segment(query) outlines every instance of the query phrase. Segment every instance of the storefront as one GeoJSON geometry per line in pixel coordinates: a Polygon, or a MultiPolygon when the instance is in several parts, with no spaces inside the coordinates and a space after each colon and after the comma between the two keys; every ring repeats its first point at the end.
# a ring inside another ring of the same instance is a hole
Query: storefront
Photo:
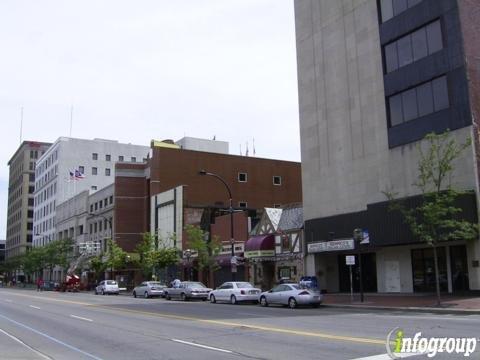
{"type": "Polygon", "coordinates": [[[252,284],[264,290],[272,288],[275,283],[275,238],[273,234],[266,235],[252,236],[245,244],[245,250],[244,255],[248,269],[249,279],[252,284]]]}

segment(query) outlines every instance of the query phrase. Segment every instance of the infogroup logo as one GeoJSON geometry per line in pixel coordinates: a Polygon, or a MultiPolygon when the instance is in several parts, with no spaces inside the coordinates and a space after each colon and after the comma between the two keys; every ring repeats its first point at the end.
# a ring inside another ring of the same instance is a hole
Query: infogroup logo
{"type": "Polygon", "coordinates": [[[423,337],[421,332],[417,332],[413,337],[405,337],[404,331],[397,327],[389,332],[387,336],[386,348],[389,356],[393,359],[398,359],[402,357],[401,354],[426,354],[430,359],[439,353],[458,354],[463,354],[463,356],[468,357],[475,351],[477,345],[478,339],[474,338],[432,337],[429,338],[423,337]]]}

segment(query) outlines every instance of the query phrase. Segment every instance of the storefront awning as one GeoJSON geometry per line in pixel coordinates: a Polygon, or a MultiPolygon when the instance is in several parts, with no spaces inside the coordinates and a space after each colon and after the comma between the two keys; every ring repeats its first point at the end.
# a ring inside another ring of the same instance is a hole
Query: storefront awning
{"type": "Polygon", "coordinates": [[[244,257],[247,258],[263,257],[268,256],[275,256],[275,239],[274,235],[270,234],[269,235],[255,236],[250,238],[245,244],[245,248],[244,257]]]}

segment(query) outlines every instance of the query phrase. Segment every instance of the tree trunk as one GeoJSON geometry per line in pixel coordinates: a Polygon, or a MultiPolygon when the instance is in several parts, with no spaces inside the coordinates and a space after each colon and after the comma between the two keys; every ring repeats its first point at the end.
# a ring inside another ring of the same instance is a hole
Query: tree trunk
{"type": "Polygon", "coordinates": [[[436,291],[437,299],[437,306],[440,306],[441,304],[440,286],[439,273],[438,262],[437,249],[436,245],[433,245],[434,262],[435,272],[436,291]]]}

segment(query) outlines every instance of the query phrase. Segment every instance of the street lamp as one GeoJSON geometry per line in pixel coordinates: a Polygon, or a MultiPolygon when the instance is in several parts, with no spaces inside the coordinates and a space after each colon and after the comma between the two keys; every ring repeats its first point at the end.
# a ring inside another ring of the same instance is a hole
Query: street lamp
{"type": "Polygon", "coordinates": [[[234,228],[233,213],[232,198],[232,194],[230,188],[224,179],[218,175],[213,173],[208,172],[205,170],[200,170],[198,175],[207,176],[212,176],[221,181],[227,190],[229,197],[229,203],[230,225],[230,231],[231,253],[231,280],[235,282],[236,274],[235,252],[234,245],[235,242],[234,237],[234,228]]]}
{"type": "Polygon", "coordinates": [[[187,276],[189,281],[193,280],[192,279],[191,272],[190,260],[192,253],[193,252],[189,249],[186,249],[183,254],[184,256],[187,260],[187,276]]]}
{"type": "Polygon", "coordinates": [[[363,304],[364,300],[363,284],[362,267],[361,253],[360,246],[361,242],[363,239],[363,230],[358,228],[355,228],[353,232],[353,238],[355,243],[358,244],[358,255],[359,275],[360,299],[360,300],[363,304]]]}

